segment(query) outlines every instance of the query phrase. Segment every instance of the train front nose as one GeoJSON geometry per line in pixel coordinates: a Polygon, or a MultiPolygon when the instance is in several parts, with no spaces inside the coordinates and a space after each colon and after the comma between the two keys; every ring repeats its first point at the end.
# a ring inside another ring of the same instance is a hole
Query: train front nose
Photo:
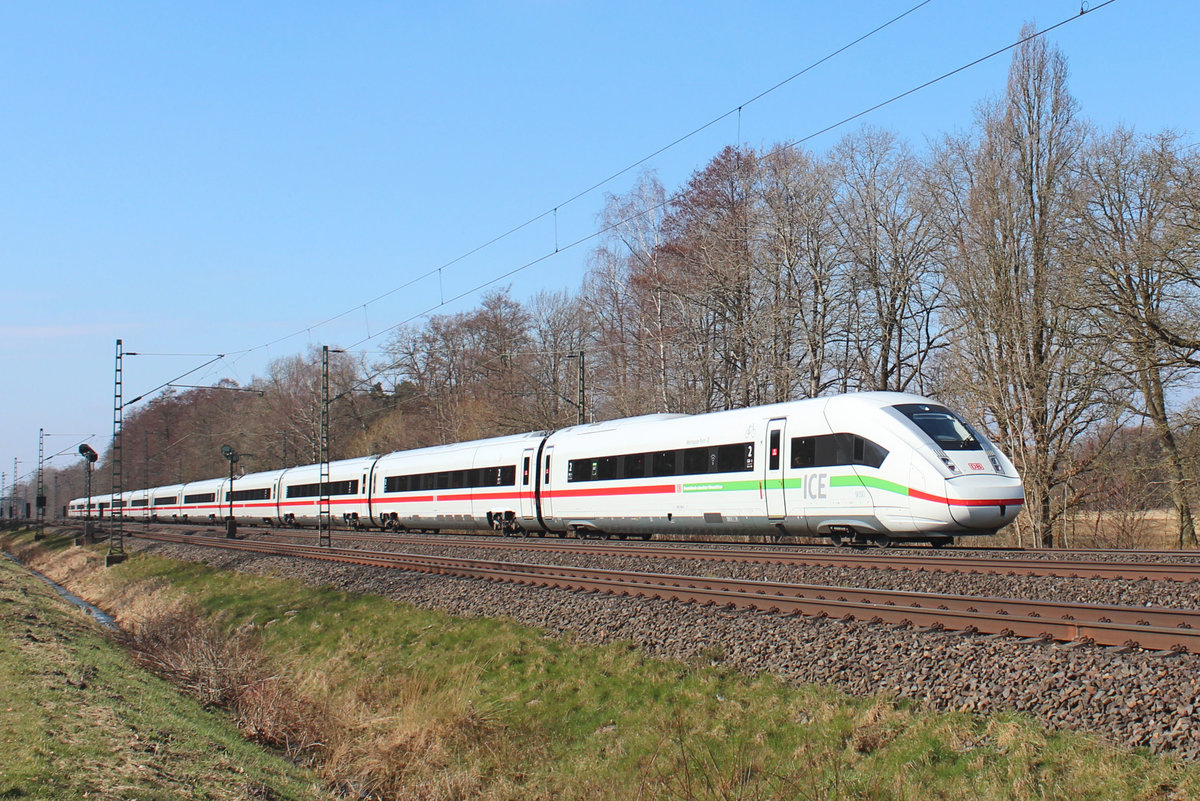
{"type": "Polygon", "coordinates": [[[1019,479],[1000,475],[990,476],[976,475],[953,478],[946,481],[948,503],[952,516],[956,523],[965,528],[995,530],[1013,521],[1024,504],[1024,490],[1019,479]]]}

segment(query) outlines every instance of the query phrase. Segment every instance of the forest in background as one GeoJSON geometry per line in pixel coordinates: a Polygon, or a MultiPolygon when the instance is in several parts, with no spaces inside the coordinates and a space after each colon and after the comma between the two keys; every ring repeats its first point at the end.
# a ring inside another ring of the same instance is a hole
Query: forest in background
{"type": "MultiPolygon", "coordinates": [[[[695,413],[859,390],[911,391],[940,399],[983,427],[1020,469],[1028,498],[1012,539],[1021,545],[1052,546],[1084,518],[1104,519],[1113,544],[1136,545],[1138,525],[1151,510],[1168,510],[1176,544],[1196,545],[1195,512],[1200,493],[1200,155],[1181,133],[1097,129],[1084,118],[1068,89],[1066,59],[1039,37],[1015,50],[1004,92],[979,104],[973,127],[915,148],[887,131],[867,127],[849,134],[823,155],[792,146],[726,147],[673,192],[645,172],[627,193],[608,196],[597,223],[604,236],[592,253],[583,285],[575,292],[543,292],[525,302],[497,289],[470,311],[436,316],[396,331],[379,356],[334,352],[330,358],[330,448],[334,459],[569,425],[578,421],[581,364],[588,421],[663,411],[695,413]]],[[[319,461],[321,350],[275,360],[246,386],[225,380],[210,388],[167,391],[126,411],[123,440],[124,487],[132,489],[224,475],[228,467],[219,447],[229,443],[243,455],[238,467],[250,472],[319,461]]],[[[84,467],[78,465],[45,473],[52,512],[84,492],[84,467]]],[[[92,479],[96,495],[110,487],[110,448],[92,479]]]]}

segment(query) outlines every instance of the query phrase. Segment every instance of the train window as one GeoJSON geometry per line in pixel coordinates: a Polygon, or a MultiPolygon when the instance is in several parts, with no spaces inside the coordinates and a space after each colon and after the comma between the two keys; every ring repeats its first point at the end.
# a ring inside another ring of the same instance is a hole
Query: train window
{"type": "Polygon", "coordinates": [[[749,443],[719,446],[715,449],[716,467],[716,472],[735,472],[753,470],[753,445],[749,443]]]}
{"type": "MultiPolygon", "coordinates": [[[[530,482],[530,457],[527,456],[523,458],[522,469],[522,486],[528,486],[530,482]]],[[[568,465],[569,469],[570,465],[568,465]]]]}
{"type": "Polygon", "coordinates": [[[600,480],[627,479],[681,475],[698,475],[720,472],[741,472],[752,471],[754,467],[753,443],[738,443],[713,447],[700,447],[677,450],[576,459],[568,461],[567,480],[572,482],[600,480]]]}
{"type": "Polygon", "coordinates": [[[593,475],[596,480],[613,480],[619,478],[618,469],[619,456],[611,456],[609,457],[604,457],[593,460],[593,475]]]}
{"type": "Polygon", "coordinates": [[[624,457],[624,463],[622,473],[622,478],[640,478],[646,475],[646,453],[629,454],[624,457]]]}
{"type": "Polygon", "coordinates": [[[147,499],[137,499],[131,501],[131,507],[143,507],[147,506],[147,499]]]}
{"type": "Polygon", "coordinates": [[[872,441],[860,437],[856,437],[856,442],[861,442],[863,446],[861,457],[856,459],[856,464],[870,466],[876,468],[880,467],[888,455],[888,451],[872,441]]]}
{"type": "MultiPolygon", "coordinates": [[[[290,498],[309,497],[317,497],[322,495],[322,485],[318,482],[304,485],[293,485],[286,488],[286,497],[290,498]]],[[[329,482],[327,495],[345,495],[358,494],[358,479],[345,481],[329,482]]]]}
{"type": "Polygon", "coordinates": [[[846,465],[862,465],[878,468],[887,456],[888,451],[870,440],[848,433],[838,433],[829,435],[793,438],[791,442],[791,467],[796,468],[824,467],[846,465]]]}
{"type": "Polygon", "coordinates": [[[769,454],[769,469],[774,470],[778,469],[780,465],[781,432],[777,430],[770,431],[769,454]]]}
{"type": "Polygon", "coordinates": [[[816,448],[816,466],[835,466],[852,464],[851,451],[852,444],[847,435],[834,434],[827,436],[817,437],[816,448]]]}
{"type": "Polygon", "coordinates": [[[815,466],[815,437],[798,437],[791,440],[791,467],[796,468],[805,468],[815,466]]]}
{"type": "MultiPolygon", "coordinates": [[[[271,496],[271,492],[270,488],[260,488],[256,489],[247,489],[239,490],[235,489],[232,493],[232,501],[261,500],[268,500],[271,496]]],[[[230,492],[225,492],[225,501],[231,501],[230,492]]]]}
{"type": "Polygon", "coordinates": [[[947,408],[931,404],[901,404],[893,407],[914,423],[943,450],[981,450],[983,447],[970,427],[960,418],[947,408]]]}
{"type": "Polygon", "coordinates": [[[202,493],[200,494],[185,495],[184,500],[185,504],[209,503],[215,501],[215,493],[202,493]]]}
{"type": "MultiPolygon", "coordinates": [[[[497,486],[516,486],[516,465],[504,466],[397,476],[385,476],[384,481],[384,492],[389,493],[446,489],[475,488],[497,486]]],[[[307,485],[317,490],[315,494],[319,494],[319,485],[307,485]]],[[[346,495],[357,491],[356,487],[346,495]]]]}
{"type": "Polygon", "coordinates": [[[545,468],[544,479],[543,483],[548,487],[550,483],[551,473],[551,456],[547,455],[545,461],[545,468]]]}
{"type": "Polygon", "coordinates": [[[701,474],[709,472],[709,450],[706,446],[686,449],[682,451],[683,459],[683,474],[688,475],[701,474]]]}
{"type": "Polygon", "coordinates": [[[161,505],[166,505],[173,504],[177,503],[177,497],[170,496],[166,497],[156,497],[154,500],[154,505],[158,506],[161,505]]]}

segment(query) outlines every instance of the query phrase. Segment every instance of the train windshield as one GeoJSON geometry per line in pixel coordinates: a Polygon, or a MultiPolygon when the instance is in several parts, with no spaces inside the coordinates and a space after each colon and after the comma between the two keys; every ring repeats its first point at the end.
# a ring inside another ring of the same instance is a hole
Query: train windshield
{"type": "Polygon", "coordinates": [[[959,417],[945,407],[929,404],[903,404],[893,407],[912,421],[944,451],[967,451],[982,450],[984,446],[979,440],[972,429],[959,417]]]}

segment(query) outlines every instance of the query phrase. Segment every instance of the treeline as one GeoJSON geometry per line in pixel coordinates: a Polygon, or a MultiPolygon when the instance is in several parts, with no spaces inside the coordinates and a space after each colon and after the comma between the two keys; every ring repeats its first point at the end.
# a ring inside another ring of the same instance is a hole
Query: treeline
{"type": "MultiPolygon", "coordinates": [[[[1004,93],[979,105],[974,126],[917,150],[886,131],[861,129],[821,155],[795,147],[725,148],[674,193],[645,173],[627,194],[608,197],[598,222],[606,236],[592,254],[584,285],[575,293],[543,293],[525,303],[495,291],[471,312],[438,316],[398,332],[374,362],[335,353],[331,373],[331,447],[335,458],[571,424],[579,417],[580,378],[589,421],[665,410],[695,413],[859,389],[911,391],[938,397],[982,424],[1022,470],[1028,497],[1018,540],[1051,546],[1069,514],[1166,506],[1173,509],[1181,544],[1194,544],[1200,438],[1196,405],[1184,406],[1200,375],[1200,157],[1178,134],[1098,130],[1084,120],[1067,88],[1065,59],[1040,38],[1016,51],[1004,93]]],[[[320,353],[277,360],[248,387],[222,387],[161,396],[128,416],[123,446],[127,487],[224,474],[218,446],[227,442],[247,455],[242,466],[254,470],[315,461],[319,437],[320,353]]]]}

